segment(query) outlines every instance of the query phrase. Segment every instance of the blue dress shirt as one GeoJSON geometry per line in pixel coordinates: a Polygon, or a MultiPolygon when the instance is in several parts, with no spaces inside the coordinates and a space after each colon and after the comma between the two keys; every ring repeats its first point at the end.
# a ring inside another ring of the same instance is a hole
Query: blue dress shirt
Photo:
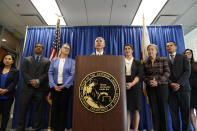
{"type": "MultiPolygon", "coordinates": [[[[1,77],[1,87],[0,88],[5,89],[5,84],[8,74],[8,73],[3,74],[2,72],[1,77]]],[[[8,99],[6,95],[0,95],[0,99],[8,99]]]]}

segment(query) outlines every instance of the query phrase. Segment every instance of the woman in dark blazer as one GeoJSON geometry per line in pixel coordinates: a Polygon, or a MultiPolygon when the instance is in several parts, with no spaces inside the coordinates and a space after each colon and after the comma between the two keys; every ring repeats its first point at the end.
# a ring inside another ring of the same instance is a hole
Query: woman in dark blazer
{"type": "Polygon", "coordinates": [[[130,44],[125,44],[124,47],[125,58],[126,70],[126,86],[127,92],[126,90],[127,96],[127,108],[128,126],[128,131],[130,131],[130,125],[131,121],[130,116],[132,112],[133,120],[133,130],[135,131],[139,130],[138,129],[140,118],[140,114],[139,112],[142,106],[142,90],[139,82],[141,78],[143,73],[143,69],[142,65],[139,60],[134,59],[133,54],[132,56],[133,50],[133,46],[130,44]]]}
{"type": "Polygon", "coordinates": [[[7,126],[8,120],[9,120],[10,110],[14,100],[15,94],[15,90],[18,80],[19,76],[19,72],[18,71],[15,67],[15,61],[13,56],[9,54],[7,54],[3,57],[2,61],[3,60],[1,65],[0,68],[0,112],[2,115],[1,126],[0,131],[5,131],[7,126]]]}
{"type": "Polygon", "coordinates": [[[61,53],[60,57],[54,58],[51,63],[48,73],[49,77],[49,85],[51,89],[52,101],[52,127],[54,130],[55,131],[64,131],[66,127],[67,118],[67,114],[69,98],[71,94],[74,78],[75,66],[75,62],[73,59],[69,58],[68,57],[69,54],[71,49],[69,44],[65,43],[67,44],[63,44],[61,48],[61,53]]]}
{"type": "Polygon", "coordinates": [[[170,74],[170,69],[169,67],[167,58],[158,57],[157,55],[158,51],[157,45],[153,44],[149,44],[147,48],[148,55],[149,57],[144,62],[144,82],[146,83],[146,87],[148,96],[150,103],[154,125],[155,131],[167,131],[169,130],[168,123],[168,82],[170,74]]]}
{"type": "Polygon", "coordinates": [[[197,120],[197,116],[195,115],[195,111],[197,111],[197,62],[194,61],[193,52],[191,49],[186,49],[184,52],[184,53],[187,57],[191,65],[191,73],[189,81],[190,81],[191,92],[190,103],[190,117],[194,130],[195,131],[197,131],[197,123],[196,125],[197,120]]]}

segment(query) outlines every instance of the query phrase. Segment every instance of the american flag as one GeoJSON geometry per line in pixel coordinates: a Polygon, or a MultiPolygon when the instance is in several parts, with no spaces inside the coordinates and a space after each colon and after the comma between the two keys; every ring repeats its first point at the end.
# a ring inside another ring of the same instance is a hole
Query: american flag
{"type": "MultiPolygon", "coordinates": [[[[59,56],[60,52],[60,19],[57,20],[56,31],[55,32],[53,41],[51,50],[50,55],[50,56],[49,60],[52,61],[52,59],[59,56]]],[[[47,100],[50,105],[52,105],[52,101],[51,96],[50,90],[47,96],[47,100]]]]}
{"type": "Polygon", "coordinates": [[[55,56],[56,58],[59,54],[60,48],[60,19],[57,20],[56,31],[55,32],[53,41],[51,50],[50,55],[50,62],[55,56]]]}

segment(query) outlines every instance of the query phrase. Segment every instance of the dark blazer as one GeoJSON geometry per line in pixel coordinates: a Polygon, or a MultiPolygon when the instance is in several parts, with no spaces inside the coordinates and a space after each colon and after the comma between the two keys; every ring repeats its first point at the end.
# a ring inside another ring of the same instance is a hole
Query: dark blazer
{"type": "MultiPolygon", "coordinates": [[[[132,64],[131,67],[131,80],[133,81],[136,76],[140,78],[138,79],[142,79],[143,73],[143,67],[140,61],[135,59],[134,59],[132,64]]],[[[134,88],[140,88],[140,81],[134,85],[131,89],[134,88]]]]}
{"type": "Polygon", "coordinates": [[[176,53],[173,64],[170,62],[170,58],[168,56],[168,60],[171,73],[170,74],[169,80],[169,84],[172,83],[177,83],[181,85],[180,89],[178,90],[183,91],[190,91],[189,76],[190,78],[191,71],[191,67],[187,58],[187,56],[184,56],[186,55],[176,53]]]}
{"type": "Polygon", "coordinates": [[[195,89],[196,91],[197,87],[197,62],[193,62],[192,64],[191,62],[191,70],[190,81],[190,85],[191,89],[195,89]]]}
{"type": "MultiPolygon", "coordinates": [[[[5,95],[9,98],[11,98],[15,97],[16,86],[18,82],[19,76],[19,72],[16,68],[12,67],[11,68],[6,79],[5,85],[5,89],[9,90],[8,91],[5,95]]],[[[1,76],[3,69],[4,68],[0,68],[0,84],[1,82],[1,76]]]]}
{"type": "Polygon", "coordinates": [[[48,89],[48,70],[50,65],[50,61],[46,58],[42,56],[41,57],[38,64],[36,64],[35,57],[36,56],[30,56],[25,58],[21,67],[21,71],[23,78],[23,83],[22,90],[33,90],[35,89],[29,82],[29,80],[35,79],[39,79],[40,85],[39,83],[39,88],[35,88],[37,89],[35,90],[42,91],[47,91],[48,89]]]}

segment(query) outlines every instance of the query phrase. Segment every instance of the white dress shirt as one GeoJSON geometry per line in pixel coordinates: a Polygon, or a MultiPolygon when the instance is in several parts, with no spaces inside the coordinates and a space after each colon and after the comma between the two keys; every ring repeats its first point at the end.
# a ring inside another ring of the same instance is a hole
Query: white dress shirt
{"type": "Polygon", "coordinates": [[[58,72],[58,78],[57,81],[58,79],[57,83],[59,84],[62,84],[63,82],[63,72],[64,64],[66,59],[64,59],[60,58],[58,72]]]}
{"type": "Polygon", "coordinates": [[[96,50],[96,55],[103,55],[104,52],[103,51],[101,52],[97,52],[96,50]]]}
{"type": "Polygon", "coordinates": [[[171,55],[173,55],[174,59],[176,55],[176,52],[173,53],[173,54],[169,54],[170,61],[171,59],[171,55]]]}

